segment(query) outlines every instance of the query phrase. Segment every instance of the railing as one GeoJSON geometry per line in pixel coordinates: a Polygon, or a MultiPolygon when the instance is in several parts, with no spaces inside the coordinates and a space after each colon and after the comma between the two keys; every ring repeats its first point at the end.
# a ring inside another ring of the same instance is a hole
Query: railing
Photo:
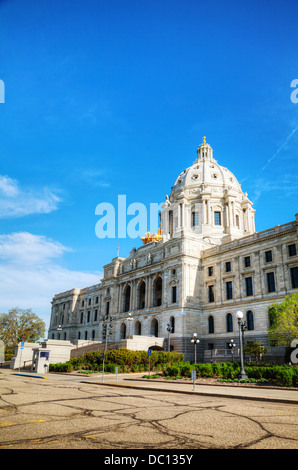
{"type": "Polygon", "coordinates": [[[240,246],[250,242],[250,241],[265,237],[273,234],[282,232],[294,228],[294,224],[295,223],[291,222],[286,224],[281,225],[277,225],[276,227],[252,234],[247,236],[222,245],[207,249],[204,251],[204,255],[210,256],[224,250],[240,246]]]}
{"type": "Polygon", "coordinates": [[[235,360],[240,357],[240,351],[239,349],[235,350],[233,355],[230,349],[213,349],[211,350],[204,350],[204,362],[217,361],[222,360],[223,362],[226,361],[231,361],[235,360]]]}

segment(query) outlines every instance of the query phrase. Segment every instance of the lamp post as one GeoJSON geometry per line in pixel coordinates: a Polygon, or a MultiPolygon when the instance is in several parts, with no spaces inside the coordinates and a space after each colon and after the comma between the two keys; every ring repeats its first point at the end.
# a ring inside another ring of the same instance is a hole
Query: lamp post
{"type": "Polygon", "coordinates": [[[108,335],[111,335],[112,333],[113,324],[112,323],[113,319],[109,313],[107,313],[107,314],[103,316],[102,331],[102,336],[105,341],[105,351],[107,351],[107,343],[108,335]]]}
{"type": "Polygon", "coordinates": [[[62,327],[61,324],[59,324],[56,330],[59,332],[58,335],[59,338],[58,338],[60,341],[60,331],[62,331],[62,327]]]}
{"type": "Polygon", "coordinates": [[[196,346],[200,341],[197,336],[198,336],[197,333],[193,333],[192,340],[191,338],[191,343],[194,344],[195,348],[195,365],[196,363],[196,346]]]}
{"type": "Polygon", "coordinates": [[[236,345],[233,339],[232,339],[229,344],[230,350],[231,348],[232,358],[233,363],[234,361],[234,351],[236,347],[236,345]]]}
{"type": "Polygon", "coordinates": [[[237,311],[236,316],[238,320],[239,329],[239,333],[240,353],[240,362],[241,368],[240,373],[238,377],[241,379],[245,379],[248,378],[246,373],[245,372],[243,362],[243,337],[245,326],[244,322],[243,321],[243,312],[241,311],[237,311]]]}
{"type": "Polygon", "coordinates": [[[127,319],[128,323],[128,339],[130,339],[130,333],[131,329],[130,328],[130,324],[133,320],[132,316],[131,318],[131,313],[129,313],[129,315],[127,319]]]}
{"type": "Polygon", "coordinates": [[[174,332],[173,331],[173,328],[170,322],[168,323],[167,323],[168,339],[168,352],[170,352],[170,333],[174,332]]]}

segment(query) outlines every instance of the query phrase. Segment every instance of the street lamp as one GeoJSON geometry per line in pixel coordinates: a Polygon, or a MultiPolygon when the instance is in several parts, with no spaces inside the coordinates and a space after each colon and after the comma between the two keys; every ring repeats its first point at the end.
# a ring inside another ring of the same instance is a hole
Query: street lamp
{"type": "Polygon", "coordinates": [[[170,322],[168,323],[167,323],[168,339],[168,352],[170,352],[170,333],[174,332],[173,331],[173,327],[170,322]]]}
{"type": "Polygon", "coordinates": [[[197,333],[193,333],[192,340],[191,338],[191,343],[193,343],[195,347],[195,365],[196,363],[196,346],[200,341],[197,336],[198,336],[197,333]]]}
{"type": "Polygon", "coordinates": [[[241,311],[237,311],[236,316],[238,320],[239,329],[239,333],[240,353],[240,360],[241,368],[240,373],[238,377],[241,379],[245,379],[248,378],[248,377],[245,372],[243,362],[243,338],[245,326],[245,324],[243,321],[243,312],[241,311]]]}
{"type": "Polygon", "coordinates": [[[105,351],[107,351],[107,343],[108,335],[111,335],[112,333],[113,324],[112,323],[113,319],[109,313],[107,313],[107,314],[103,316],[102,331],[102,336],[105,341],[105,351]]]}
{"type": "Polygon", "coordinates": [[[232,339],[229,344],[230,350],[231,348],[232,358],[233,363],[234,361],[234,351],[236,347],[236,345],[233,339],[232,339]]]}
{"type": "Polygon", "coordinates": [[[128,339],[130,339],[130,324],[133,320],[132,316],[131,318],[131,313],[129,313],[129,315],[127,319],[128,323],[128,339]]]}
{"type": "Polygon", "coordinates": [[[59,324],[56,330],[59,332],[58,334],[58,338],[60,341],[60,331],[62,331],[62,327],[61,324],[59,324]]]}

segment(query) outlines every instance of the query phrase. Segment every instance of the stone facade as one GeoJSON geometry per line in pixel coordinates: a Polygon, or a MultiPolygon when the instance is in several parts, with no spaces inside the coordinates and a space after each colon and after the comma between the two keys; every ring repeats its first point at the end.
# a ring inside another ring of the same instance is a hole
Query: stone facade
{"type": "Polygon", "coordinates": [[[207,351],[226,351],[231,338],[237,343],[239,334],[235,312],[242,309],[248,328],[244,338],[266,341],[268,325],[267,306],[298,290],[298,213],[295,220],[284,225],[256,233],[254,221],[255,212],[250,201],[233,174],[214,160],[212,148],[204,139],[197,152],[197,158],[192,165],[180,174],[161,209],[161,240],[147,243],[137,249],[133,248],[128,258],[117,257],[104,267],[104,277],[98,284],[84,289],[76,289],[56,295],[53,299],[49,339],[102,341],[102,317],[108,312],[113,318],[111,341],[116,342],[134,335],[168,338],[167,324],[171,324],[173,331],[170,335],[171,349],[184,353],[186,360],[194,360],[194,347],[189,340],[195,331],[199,335],[198,360],[204,360],[207,351]],[[59,324],[63,331],[56,331],[59,324]]]}

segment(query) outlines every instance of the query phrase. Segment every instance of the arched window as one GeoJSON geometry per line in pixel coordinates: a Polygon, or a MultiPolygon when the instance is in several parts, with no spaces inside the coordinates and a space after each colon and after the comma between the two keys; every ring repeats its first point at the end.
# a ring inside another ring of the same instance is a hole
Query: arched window
{"type": "Polygon", "coordinates": [[[123,303],[123,311],[125,312],[129,311],[130,307],[130,301],[131,289],[130,285],[127,285],[124,290],[123,298],[124,296],[123,303]]]}
{"type": "Polygon", "coordinates": [[[92,330],[92,339],[94,342],[95,336],[95,330],[92,330]]]}
{"type": "Polygon", "coordinates": [[[162,305],[162,279],[161,277],[157,277],[154,282],[153,289],[154,289],[153,294],[154,303],[154,307],[162,305]]]}
{"type": "Polygon", "coordinates": [[[157,319],[153,319],[151,322],[150,327],[150,332],[151,336],[159,337],[158,336],[158,323],[157,319]]]}
{"type": "Polygon", "coordinates": [[[226,331],[229,332],[233,332],[233,318],[231,313],[228,313],[226,316],[226,331]]]}
{"type": "Polygon", "coordinates": [[[88,338],[88,333],[86,330],[85,333],[84,339],[87,340],[88,338]]]}
{"type": "Polygon", "coordinates": [[[236,214],[235,219],[237,228],[240,228],[240,221],[239,216],[240,215],[236,214]]]}
{"type": "Polygon", "coordinates": [[[173,212],[171,209],[169,212],[169,234],[172,239],[173,233],[173,212]]]}
{"type": "Polygon", "coordinates": [[[82,339],[81,338],[81,332],[79,330],[78,335],[78,340],[82,339]]]}
{"type": "Polygon", "coordinates": [[[141,335],[141,322],[137,320],[134,325],[134,334],[137,335],[141,335]]]}
{"type": "Polygon", "coordinates": [[[170,322],[169,320],[170,326],[172,329],[171,333],[174,333],[175,331],[175,319],[172,315],[172,317],[170,317],[170,322]]]}
{"type": "Polygon", "coordinates": [[[123,321],[120,326],[120,339],[125,339],[126,337],[126,325],[123,321]]]}
{"type": "Polygon", "coordinates": [[[68,339],[67,338],[67,334],[68,333],[64,332],[64,340],[68,339]]]}
{"type": "Polygon", "coordinates": [[[246,314],[246,318],[247,328],[249,330],[254,330],[254,316],[252,311],[248,311],[246,314]]]}
{"type": "Polygon", "coordinates": [[[139,286],[138,291],[138,309],[144,309],[145,307],[145,301],[146,285],[144,281],[143,280],[139,286]]]}
{"type": "Polygon", "coordinates": [[[214,333],[214,318],[211,314],[208,318],[208,333],[210,334],[214,333]]]}

